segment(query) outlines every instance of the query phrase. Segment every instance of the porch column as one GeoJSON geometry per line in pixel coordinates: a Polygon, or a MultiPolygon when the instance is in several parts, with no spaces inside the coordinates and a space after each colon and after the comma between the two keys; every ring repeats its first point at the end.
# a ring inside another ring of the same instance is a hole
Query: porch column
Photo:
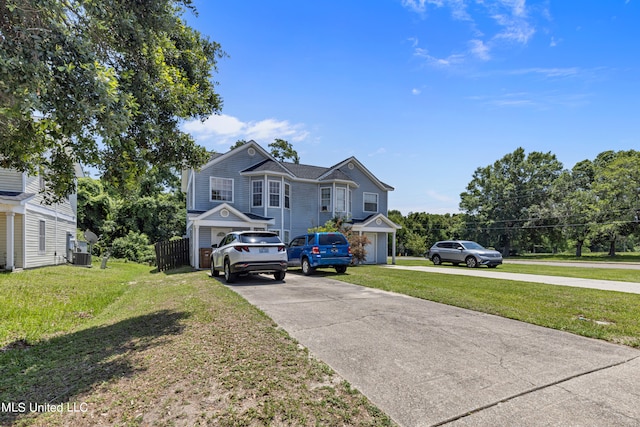
{"type": "Polygon", "coordinates": [[[392,264],[395,265],[396,263],[396,233],[395,228],[393,232],[392,245],[392,264]]]}
{"type": "Polygon", "coordinates": [[[7,212],[6,215],[6,262],[5,269],[10,271],[14,270],[14,223],[15,212],[7,212]]]}
{"type": "Polygon", "coordinates": [[[199,269],[199,229],[200,227],[197,221],[195,222],[194,223],[194,241],[192,245],[194,249],[194,267],[195,269],[199,269]]]}

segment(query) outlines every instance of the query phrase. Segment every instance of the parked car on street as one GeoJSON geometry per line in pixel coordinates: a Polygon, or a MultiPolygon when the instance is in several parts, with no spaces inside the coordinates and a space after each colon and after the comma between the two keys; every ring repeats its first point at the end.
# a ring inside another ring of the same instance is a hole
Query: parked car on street
{"type": "Polygon", "coordinates": [[[219,245],[212,245],[211,262],[211,277],[218,277],[220,272],[224,272],[225,282],[230,283],[235,281],[239,275],[267,273],[274,275],[275,280],[284,280],[287,268],[287,255],[286,246],[275,233],[263,231],[240,231],[228,233],[222,240],[219,245]]]}
{"type": "Polygon", "coordinates": [[[494,268],[503,263],[503,259],[501,253],[497,251],[485,248],[476,242],[461,240],[453,240],[449,241],[440,241],[433,245],[425,256],[432,261],[436,266],[444,262],[450,262],[456,265],[463,263],[472,268],[483,265],[494,268]]]}
{"type": "Polygon", "coordinates": [[[308,275],[313,274],[316,268],[323,267],[333,267],[338,273],[342,273],[346,272],[347,268],[351,263],[352,257],[351,249],[346,237],[342,233],[336,232],[317,232],[295,237],[289,244],[287,250],[288,262],[290,266],[301,266],[303,274],[308,275]]]}

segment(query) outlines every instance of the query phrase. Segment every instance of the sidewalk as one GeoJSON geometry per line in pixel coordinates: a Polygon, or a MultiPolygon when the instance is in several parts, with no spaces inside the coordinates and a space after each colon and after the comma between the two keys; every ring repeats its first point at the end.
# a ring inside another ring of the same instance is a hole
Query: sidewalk
{"type": "Polygon", "coordinates": [[[554,285],[567,286],[633,293],[640,293],[640,283],[576,278],[515,273],[502,272],[498,269],[478,268],[472,269],[464,267],[453,268],[418,266],[410,266],[386,265],[385,268],[390,268],[420,271],[431,273],[472,276],[498,279],[550,284],[554,285]]]}
{"type": "Polygon", "coordinates": [[[451,426],[634,426],[640,425],[640,381],[640,351],[633,349],[499,317],[315,276],[308,277],[289,273],[285,283],[275,283],[271,280],[249,279],[230,287],[264,312],[309,350],[316,357],[329,365],[401,426],[412,427],[444,425],[451,426]]]}

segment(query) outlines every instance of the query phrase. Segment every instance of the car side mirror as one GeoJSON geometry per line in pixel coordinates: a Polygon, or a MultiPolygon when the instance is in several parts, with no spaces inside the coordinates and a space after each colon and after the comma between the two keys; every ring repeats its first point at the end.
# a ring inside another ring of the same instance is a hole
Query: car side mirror
{"type": "Polygon", "coordinates": [[[214,249],[218,247],[218,245],[217,244],[213,244],[211,245],[212,249],[214,249]]]}

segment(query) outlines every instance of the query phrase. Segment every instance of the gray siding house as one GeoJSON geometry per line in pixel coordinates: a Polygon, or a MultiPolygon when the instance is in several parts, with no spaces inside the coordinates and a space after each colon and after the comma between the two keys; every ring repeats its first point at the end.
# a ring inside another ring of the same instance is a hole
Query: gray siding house
{"type": "MultiPolygon", "coordinates": [[[[77,198],[74,194],[62,203],[51,205],[43,204],[43,180],[38,176],[32,176],[13,170],[0,168],[0,270],[12,271],[18,269],[38,267],[65,263],[70,240],[75,239],[77,220],[77,198]]],[[[78,167],[77,174],[82,173],[78,167]]]]}
{"type": "Polygon", "coordinates": [[[323,225],[332,218],[345,217],[351,222],[353,231],[367,236],[369,240],[366,262],[373,264],[386,264],[388,251],[388,235],[393,235],[391,256],[395,256],[395,233],[400,227],[387,218],[388,194],[394,188],[379,180],[353,156],[331,167],[311,166],[278,161],[253,140],[224,154],[213,153],[210,161],[198,171],[191,169],[182,172],[182,190],[186,193],[187,215],[187,234],[191,243],[191,265],[199,269],[201,249],[209,250],[212,244],[217,244],[227,232],[239,230],[269,230],[277,233],[286,244],[297,235],[306,233],[309,228],[323,225]]]}

